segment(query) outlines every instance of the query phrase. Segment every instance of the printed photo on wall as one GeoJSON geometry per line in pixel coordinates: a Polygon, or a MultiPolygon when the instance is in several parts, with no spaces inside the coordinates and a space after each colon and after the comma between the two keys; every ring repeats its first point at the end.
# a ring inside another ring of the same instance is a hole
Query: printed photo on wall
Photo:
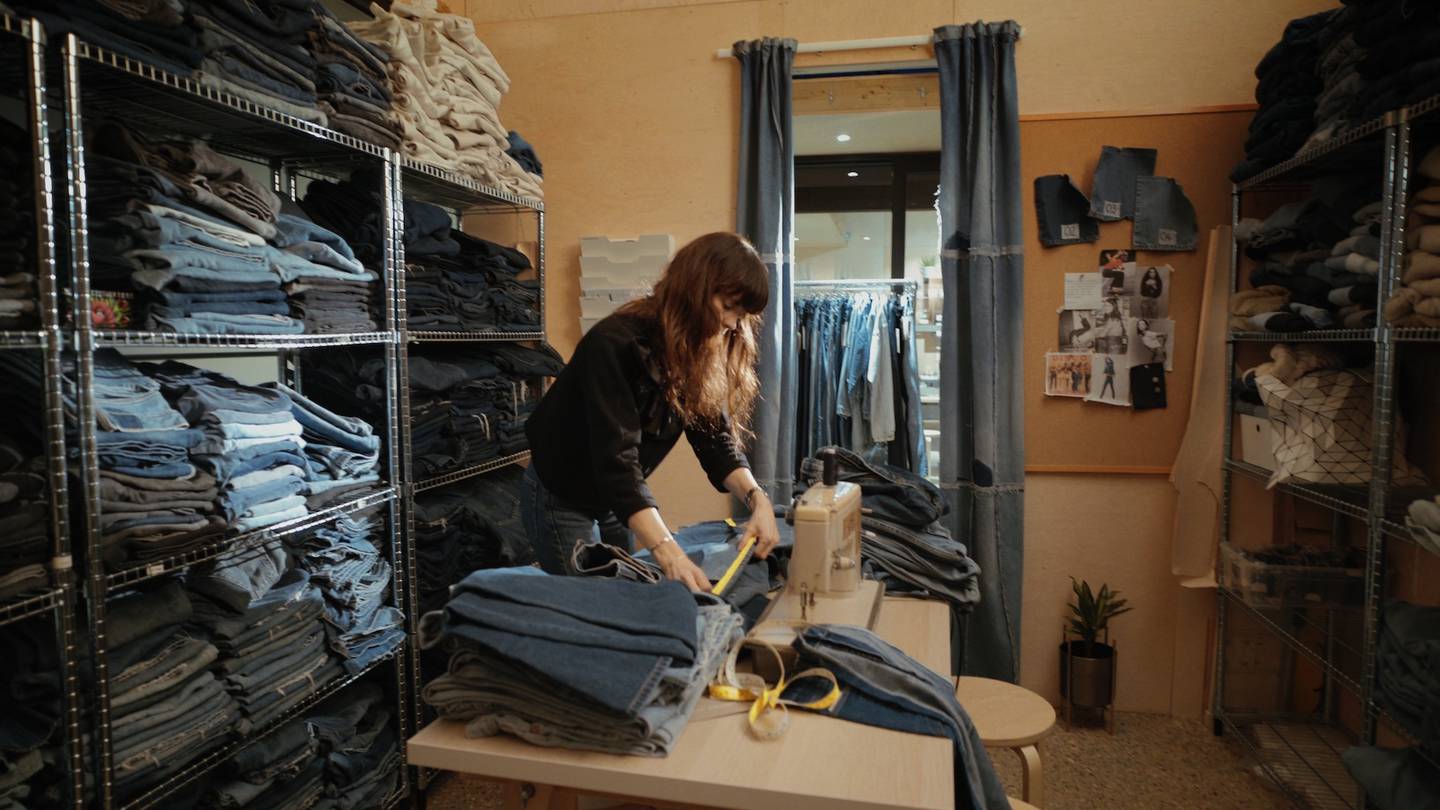
{"type": "Polygon", "coordinates": [[[1135,265],[1126,271],[1125,293],[1130,299],[1130,316],[1155,319],[1169,317],[1169,306],[1172,268],[1167,265],[1155,266],[1135,265]]]}
{"type": "Polygon", "coordinates": [[[1102,275],[1106,280],[1109,294],[1121,295],[1124,287],[1127,269],[1133,272],[1135,261],[1133,252],[1126,249],[1108,249],[1101,251],[1099,261],[1099,269],[1102,275]]]}
{"type": "Polygon", "coordinates": [[[1086,397],[1086,401],[1118,406],[1130,407],[1131,403],[1130,390],[1129,357],[1124,355],[1097,354],[1093,357],[1090,393],[1086,397]]]}
{"type": "Polygon", "coordinates": [[[1045,396],[1086,398],[1091,391],[1092,363],[1093,355],[1087,352],[1052,352],[1046,354],[1046,371],[1045,396]]]}
{"type": "Polygon", "coordinates": [[[1135,318],[1128,322],[1127,331],[1129,338],[1129,348],[1128,357],[1131,364],[1136,365],[1152,363],[1163,363],[1166,371],[1173,371],[1172,349],[1174,342],[1174,320],[1159,318],[1135,318]]]}
{"type": "Polygon", "coordinates": [[[1098,319],[1097,312],[1092,310],[1061,310],[1059,314],[1059,346],[1061,352],[1089,352],[1093,350],[1097,336],[1095,326],[1098,319]]]}
{"type": "Polygon", "coordinates": [[[1094,325],[1095,339],[1092,351],[1109,355],[1123,355],[1128,353],[1129,341],[1126,323],[1129,313],[1129,300],[1119,296],[1109,296],[1102,303],[1102,308],[1094,314],[1094,325]]]}

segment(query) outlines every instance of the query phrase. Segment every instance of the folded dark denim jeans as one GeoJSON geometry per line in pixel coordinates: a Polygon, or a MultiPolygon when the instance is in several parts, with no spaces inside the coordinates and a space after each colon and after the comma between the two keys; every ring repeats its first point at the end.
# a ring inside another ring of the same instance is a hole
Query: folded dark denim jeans
{"type": "Polygon", "coordinates": [[[1090,201],[1090,215],[1099,220],[1112,221],[1132,218],[1135,212],[1136,198],[1136,178],[1154,173],[1158,151],[1150,148],[1119,148],[1107,145],[1103,147],[1095,174],[1090,201]]]}
{"type": "MultiPolygon", "coordinates": [[[[821,450],[834,450],[838,461],[839,480],[855,483],[861,486],[864,505],[874,515],[899,524],[922,529],[931,525],[948,512],[948,507],[938,487],[927,479],[902,468],[881,464],[870,464],[858,455],[841,447],[828,447],[821,450]]],[[[808,487],[821,479],[823,468],[818,450],[816,454],[802,463],[799,477],[808,487]]]]}
{"type": "Polygon", "coordinates": [[[1094,242],[1099,238],[1099,223],[1089,214],[1089,201],[1081,191],[1074,186],[1068,175],[1048,175],[1037,177],[1034,182],[1034,194],[1041,244],[1047,247],[1094,242]]]}
{"type": "Polygon", "coordinates": [[[1193,250],[1196,246],[1198,231],[1194,206],[1174,178],[1143,176],[1137,179],[1136,199],[1132,247],[1145,250],[1193,250]]]}

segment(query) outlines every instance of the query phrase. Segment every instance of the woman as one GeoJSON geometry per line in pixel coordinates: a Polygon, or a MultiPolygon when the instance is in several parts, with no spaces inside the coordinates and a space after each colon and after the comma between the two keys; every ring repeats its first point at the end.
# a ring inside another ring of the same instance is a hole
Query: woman
{"type": "Polygon", "coordinates": [[[1141,280],[1139,287],[1141,310],[1141,315],[1148,318],[1155,318],[1159,316],[1159,300],[1163,293],[1163,280],[1158,268],[1152,266],[1146,270],[1141,280]]]}
{"type": "Polygon", "coordinates": [[[728,233],[712,233],[695,240],[677,251],[650,296],[629,303],[595,325],[580,341],[568,365],[530,416],[526,428],[533,454],[521,500],[525,522],[538,562],[550,574],[574,573],[571,556],[576,543],[600,541],[631,550],[631,538],[649,552],[667,576],[697,591],[709,591],[709,580],[675,543],[645,482],[684,432],[712,484],[744,502],[752,514],[745,532],[757,538],[756,555],[765,558],[780,540],[773,507],[738,448],[758,390],[755,333],[769,296],[768,274],[756,251],[741,237],[728,233]]]}

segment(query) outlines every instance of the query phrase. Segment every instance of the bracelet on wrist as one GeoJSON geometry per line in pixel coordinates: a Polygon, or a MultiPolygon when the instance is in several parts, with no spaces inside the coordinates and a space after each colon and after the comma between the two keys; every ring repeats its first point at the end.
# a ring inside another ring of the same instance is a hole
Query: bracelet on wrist
{"type": "Polygon", "coordinates": [[[754,507],[753,503],[756,495],[758,494],[763,495],[764,493],[763,489],[757,485],[748,490],[743,500],[744,503],[747,509],[753,511],[754,507]]]}

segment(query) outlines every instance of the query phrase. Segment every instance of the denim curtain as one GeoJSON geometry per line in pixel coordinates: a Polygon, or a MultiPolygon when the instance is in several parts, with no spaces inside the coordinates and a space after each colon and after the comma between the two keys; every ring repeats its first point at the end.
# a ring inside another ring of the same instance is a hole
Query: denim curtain
{"type": "Polygon", "coordinates": [[[939,209],[944,300],[940,369],[941,407],[941,484],[949,499],[951,533],[966,544],[981,570],[981,602],[965,627],[965,673],[1016,681],[1019,667],[1023,520],[1022,274],[1023,270],[1019,133],[1014,52],[1021,28],[1014,21],[937,27],[933,42],[940,74],[942,133],[939,209]]]}
{"type": "Polygon", "coordinates": [[[741,119],[736,230],[751,241],[770,270],[770,298],[759,337],[759,398],[751,428],[755,434],[748,456],[757,481],[777,504],[790,501],[794,478],[795,413],[797,406],[797,366],[793,279],[794,165],[791,107],[791,73],[796,44],[793,39],[768,38],[734,44],[733,51],[741,66],[741,119]]]}

